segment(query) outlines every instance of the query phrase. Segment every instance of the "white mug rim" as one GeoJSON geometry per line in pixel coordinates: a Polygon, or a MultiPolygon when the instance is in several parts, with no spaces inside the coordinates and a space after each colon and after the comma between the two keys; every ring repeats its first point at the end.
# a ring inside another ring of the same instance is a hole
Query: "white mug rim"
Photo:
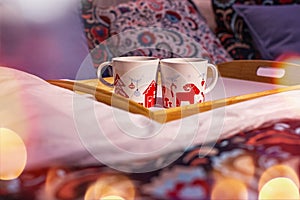
{"type": "Polygon", "coordinates": [[[159,59],[160,58],[149,56],[119,56],[121,57],[116,57],[112,58],[112,61],[115,62],[115,61],[120,62],[143,62],[158,61],[159,59]]]}
{"type": "Polygon", "coordinates": [[[193,63],[197,63],[201,62],[208,63],[208,60],[203,58],[163,58],[165,59],[161,59],[160,62],[166,64],[180,64],[193,63]]]}

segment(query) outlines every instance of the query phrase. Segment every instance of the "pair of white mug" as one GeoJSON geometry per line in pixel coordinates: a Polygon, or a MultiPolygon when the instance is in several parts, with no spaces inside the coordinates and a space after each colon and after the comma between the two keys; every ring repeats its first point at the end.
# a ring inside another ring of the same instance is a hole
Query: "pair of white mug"
{"type": "Polygon", "coordinates": [[[155,106],[157,99],[157,89],[158,71],[160,71],[162,98],[163,107],[167,108],[176,107],[188,104],[192,104],[204,102],[205,94],[211,91],[217,83],[218,75],[217,67],[212,64],[208,63],[208,60],[200,58],[171,58],[161,59],[153,57],[141,56],[129,56],[127,57],[116,57],[112,59],[112,61],[105,62],[99,65],[97,72],[98,77],[101,82],[114,88],[114,93],[130,99],[148,108],[155,106]],[[107,66],[112,66],[113,71],[114,83],[111,84],[104,80],[102,76],[102,70],[107,66]],[[212,72],[212,80],[208,86],[206,82],[208,68],[211,68],[212,72]]]}

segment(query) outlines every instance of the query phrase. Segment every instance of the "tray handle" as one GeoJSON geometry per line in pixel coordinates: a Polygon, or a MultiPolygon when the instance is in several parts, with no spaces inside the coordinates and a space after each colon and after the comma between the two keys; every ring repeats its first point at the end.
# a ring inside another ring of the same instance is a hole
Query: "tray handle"
{"type": "Polygon", "coordinates": [[[300,84],[300,80],[299,76],[300,72],[300,65],[295,63],[291,63],[279,61],[261,60],[234,60],[227,62],[221,63],[217,65],[220,75],[224,77],[239,79],[253,81],[268,83],[283,85],[296,85],[300,84]]]}

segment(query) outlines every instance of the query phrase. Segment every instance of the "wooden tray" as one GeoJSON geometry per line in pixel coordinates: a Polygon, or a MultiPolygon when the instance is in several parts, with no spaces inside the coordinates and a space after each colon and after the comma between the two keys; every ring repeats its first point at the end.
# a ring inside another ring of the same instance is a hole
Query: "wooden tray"
{"type": "MultiPolygon", "coordinates": [[[[49,80],[48,82],[54,85],[68,89],[78,93],[84,93],[93,95],[97,101],[134,113],[143,115],[160,123],[164,123],[182,118],[228,105],[234,104],[256,98],[282,92],[300,89],[300,79],[297,77],[300,65],[291,63],[271,61],[259,60],[238,60],[224,63],[218,65],[218,69],[221,76],[230,78],[253,81],[267,83],[279,83],[288,86],[239,96],[235,96],[222,99],[214,100],[196,104],[183,106],[174,108],[155,110],[148,109],[137,103],[121,96],[117,95],[112,92],[112,89],[104,85],[96,79],[79,81],[55,80],[49,80]],[[258,73],[260,70],[267,73],[262,75],[258,73]],[[278,69],[280,73],[278,77],[278,69]],[[284,72],[282,76],[280,72],[284,72]]],[[[111,82],[113,81],[112,77],[106,79],[111,82]]]]}

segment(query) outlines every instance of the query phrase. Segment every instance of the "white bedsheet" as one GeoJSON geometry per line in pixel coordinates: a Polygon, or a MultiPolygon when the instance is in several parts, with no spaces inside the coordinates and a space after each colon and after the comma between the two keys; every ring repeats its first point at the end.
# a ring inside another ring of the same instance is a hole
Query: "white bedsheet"
{"type": "MultiPolygon", "coordinates": [[[[229,136],[241,130],[252,129],[269,120],[288,118],[300,118],[300,91],[293,91],[272,95],[225,107],[216,109],[179,120],[170,122],[162,125],[140,115],[134,114],[105,105],[85,96],[76,94],[71,91],[54,86],[35,76],[9,68],[0,67],[0,103],[1,107],[0,116],[1,127],[9,128],[21,136],[26,145],[28,154],[27,168],[35,168],[58,164],[83,165],[103,163],[115,168],[121,167],[114,164],[119,162],[130,163],[135,160],[158,158],[162,154],[187,148],[192,144],[199,144],[229,136]]],[[[171,157],[169,162],[173,162],[171,157]]]]}

